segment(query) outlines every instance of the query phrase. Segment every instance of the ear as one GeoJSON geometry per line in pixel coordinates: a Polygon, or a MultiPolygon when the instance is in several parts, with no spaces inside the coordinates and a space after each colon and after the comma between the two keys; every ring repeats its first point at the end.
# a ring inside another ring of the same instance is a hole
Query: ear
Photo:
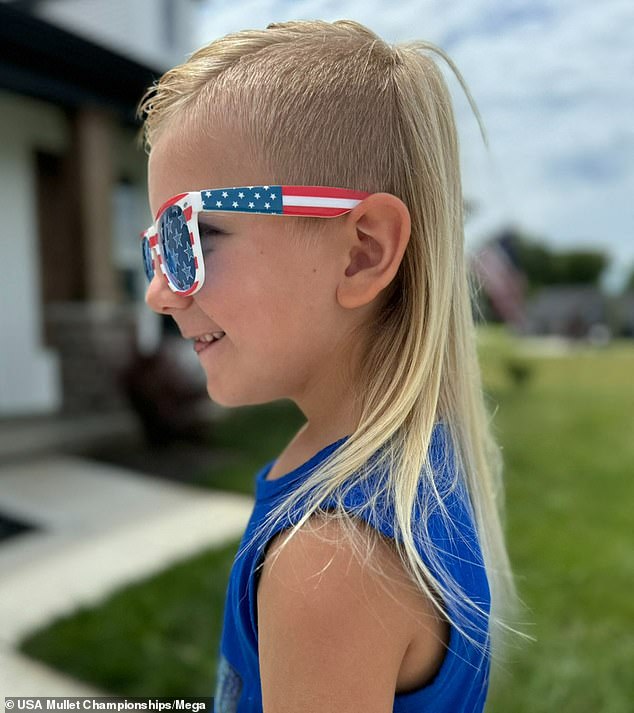
{"type": "Polygon", "coordinates": [[[337,287],[337,298],[340,305],[346,308],[355,308],[372,302],[381,291],[391,283],[397,273],[410,237],[411,229],[411,220],[408,208],[398,197],[388,193],[374,193],[367,197],[348,214],[344,227],[345,235],[342,244],[346,253],[346,267],[337,287]]]}

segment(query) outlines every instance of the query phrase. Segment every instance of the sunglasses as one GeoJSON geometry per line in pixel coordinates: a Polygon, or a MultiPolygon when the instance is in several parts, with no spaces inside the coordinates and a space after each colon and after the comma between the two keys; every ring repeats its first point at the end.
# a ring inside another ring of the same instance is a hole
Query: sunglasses
{"type": "Polygon", "coordinates": [[[172,197],[159,208],[154,223],[146,230],[141,233],[142,253],[145,272],[149,282],[154,276],[154,253],[171,290],[176,293],[185,296],[195,294],[204,284],[204,263],[197,215],[202,212],[218,212],[330,218],[342,215],[350,211],[371,193],[348,189],[317,186],[284,186],[276,185],[221,188],[187,192],[172,197]]]}

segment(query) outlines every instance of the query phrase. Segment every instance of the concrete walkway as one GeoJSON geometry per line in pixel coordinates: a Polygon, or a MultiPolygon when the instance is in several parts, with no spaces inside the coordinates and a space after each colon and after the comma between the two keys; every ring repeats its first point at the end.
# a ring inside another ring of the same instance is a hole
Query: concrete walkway
{"type": "Polygon", "coordinates": [[[36,525],[39,529],[10,538],[0,543],[0,696],[107,695],[24,657],[16,651],[17,642],[29,633],[81,605],[94,605],[119,588],[162,570],[177,561],[241,535],[251,512],[253,502],[250,497],[204,490],[76,457],[50,454],[0,464],[0,511],[11,517],[36,525]]]}

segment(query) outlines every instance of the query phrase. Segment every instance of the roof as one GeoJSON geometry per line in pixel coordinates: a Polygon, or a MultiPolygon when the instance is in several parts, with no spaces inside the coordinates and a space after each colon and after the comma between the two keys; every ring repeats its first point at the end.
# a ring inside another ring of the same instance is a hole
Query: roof
{"type": "Polygon", "coordinates": [[[127,123],[134,125],[136,108],[145,90],[163,72],[123,56],[0,1],[0,88],[72,108],[88,104],[110,108],[127,123]]]}

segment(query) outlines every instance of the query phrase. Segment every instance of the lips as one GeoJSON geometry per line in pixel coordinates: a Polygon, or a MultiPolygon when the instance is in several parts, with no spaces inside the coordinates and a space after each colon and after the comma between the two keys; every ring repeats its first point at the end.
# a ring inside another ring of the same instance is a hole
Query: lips
{"type": "Polygon", "coordinates": [[[193,344],[195,352],[199,353],[208,349],[215,345],[224,338],[224,334],[221,338],[214,338],[211,340],[196,339],[193,344]]]}

